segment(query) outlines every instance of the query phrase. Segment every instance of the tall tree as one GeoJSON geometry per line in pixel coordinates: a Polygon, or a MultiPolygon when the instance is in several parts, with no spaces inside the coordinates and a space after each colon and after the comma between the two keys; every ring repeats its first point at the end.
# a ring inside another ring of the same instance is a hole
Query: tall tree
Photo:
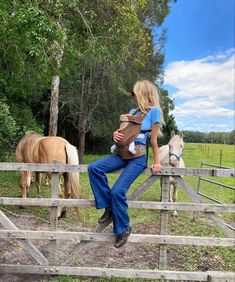
{"type": "Polygon", "coordinates": [[[175,119],[172,113],[171,112],[174,108],[174,100],[170,99],[168,93],[169,92],[165,89],[160,88],[161,96],[161,101],[163,112],[165,123],[165,124],[163,127],[163,137],[161,137],[160,142],[162,144],[167,144],[170,139],[172,129],[173,130],[176,132],[178,131],[177,125],[176,124],[175,119]]]}
{"type": "MultiPolygon", "coordinates": [[[[114,116],[126,109],[130,108],[128,93],[136,80],[146,77],[154,81],[161,78],[162,70],[163,56],[160,49],[156,50],[154,46],[152,34],[153,22],[160,25],[162,21],[156,22],[155,14],[150,12],[147,6],[149,1],[135,1],[134,3],[130,1],[100,1],[99,5],[96,3],[90,2],[84,6],[81,12],[85,15],[93,34],[94,40],[87,36],[87,41],[80,44],[85,47],[82,52],[82,56],[78,53],[78,59],[76,64],[66,78],[67,83],[66,90],[62,91],[62,100],[63,108],[73,125],[78,131],[78,139],[80,155],[80,160],[82,163],[85,146],[85,136],[89,131],[89,135],[98,138],[110,136],[113,129],[116,124],[112,122],[114,116]],[[142,16],[144,11],[145,17],[142,16]]],[[[162,20],[169,11],[167,1],[152,1],[158,4],[153,8],[162,20]]],[[[72,37],[74,47],[80,43],[77,37],[72,37]]]]}

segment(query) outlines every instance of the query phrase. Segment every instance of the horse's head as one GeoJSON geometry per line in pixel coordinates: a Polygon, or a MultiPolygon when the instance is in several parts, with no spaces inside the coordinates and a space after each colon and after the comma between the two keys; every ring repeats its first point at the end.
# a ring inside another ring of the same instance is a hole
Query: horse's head
{"type": "Polygon", "coordinates": [[[174,167],[178,167],[181,156],[183,151],[184,146],[183,135],[181,131],[177,136],[173,130],[171,133],[171,138],[168,144],[169,146],[169,164],[174,167]]]}

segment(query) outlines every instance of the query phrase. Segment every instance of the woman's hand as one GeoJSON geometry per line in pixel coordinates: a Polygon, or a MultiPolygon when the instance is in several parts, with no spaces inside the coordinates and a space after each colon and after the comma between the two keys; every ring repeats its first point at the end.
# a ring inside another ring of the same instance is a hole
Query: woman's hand
{"type": "Polygon", "coordinates": [[[119,129],[113,132],[113,140],[116,142],[120,141],[123,137],[124,135],[118,131],[120,131],[120,129],[119,129]]]}
{"type": "Polygon", "coordinates": [[[152,174],[155,175],[160,171],[161,167],[160,163],[156,163],[151,166],[152,174]]]}

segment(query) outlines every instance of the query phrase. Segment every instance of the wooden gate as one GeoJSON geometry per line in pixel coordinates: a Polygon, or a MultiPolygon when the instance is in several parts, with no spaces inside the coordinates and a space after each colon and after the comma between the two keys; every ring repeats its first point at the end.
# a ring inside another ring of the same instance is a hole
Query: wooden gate
{"type": "Polygon", "coordinates": [[[150,174],[149,178],[129,196],[128,201],[129,208],[134,208],[160,210],[160,235],[140,234],[131,234],[128,239],[128,242],[138,243],[141,242],[158,244],[160,249],[159,266],[159,270],[118,269],[110,268],[85,267],[65,266],[59,265],[56,260],[57,254],[57,244],[58,240],[67,240],[77,238],[82,243],[85,241],[114,241],[114,234],[104,233],[99,233],[108,225],[99,226],[96,232],[73,232],[57,231],[58,220],[56,215],[58,207],[63,206],[73,207],[77,206],[88,207],[95,207],[94,200],[76,199],[63,199],[57,198],[58,176],[58,172],[87,172],[87,166],[48,164],[0,163],[0,170],[7,171],[48,171],[52,172],[52,187],[51,198],[43,198],[39,199],[29,198],[25,199],[21,198],[14,198],[0,197],[0,205],[12,205],[51,206],[50,227],[50,231],[41,231],[19,230],[6,216],[1,210],[0,213],[0,222],[3,226],[5,230],[0,230],[0,238],[17,240],[32,256],[37,264],[25,265],[0,264],[0,273],[26,273],[56,275],[100,276],[114,277],[163,279],[172,280],[203,281],[234,281],[234,272],[216,272],[212,271],[202,272],[167,271],[167,245],[219,246],[234,246],[234,233],[220,222],[215,222],[220,226],[226,237],[222,238],[177,236],[172,236],[168,235],[168,221],[169,211],[177,210],[184,211],[197,211],[204,212],[209,218],[213,219],[215,212],[235,212],[235,205],[207,204],[203,204],[198,196],[184,180],[181,176],[199,176],[234,177],[234,169],[176,168],[163,168],[158,176],[151,176],[149,168],[144,172],[150,174]],[[168,201],[169,197],[169,177],[172,176],[191,198],[196,203],[171,203],[168,201]],[[138,197],[160,178],[162,176],[161,198],[161,202],[153,202],[137,201],[138,197]],[[30,239],[45,239],[50,240],[50,249],[49,256],[47,259],[30,241],[30,239]]]}

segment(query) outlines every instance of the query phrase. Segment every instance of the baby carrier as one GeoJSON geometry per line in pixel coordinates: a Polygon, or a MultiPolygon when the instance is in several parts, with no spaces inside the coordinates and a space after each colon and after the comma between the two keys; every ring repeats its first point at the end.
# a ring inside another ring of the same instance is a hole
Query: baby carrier
{"type": "Polygon", "coordinates": [[[131,154],[129,150],[129,146],[136,138],[141,131],[141,126],[143,119],[147,115],[141,112],[140,113],[138,117],[133,116],[139,111],[138,109],[131,115],[132,114],[122,115],[120,117],[120,121],[121,123],[119,132],[123,134],[123,138],[119,141],[115,142],[117,153],[118,154],[120,155],[122,159],[130,159],[135,158],[141,156],[145,154],[145,145],[135,145],[135,148],[136,154],[131,154]],[[121,126],[123,122],[124,126],[121,126]]]}

